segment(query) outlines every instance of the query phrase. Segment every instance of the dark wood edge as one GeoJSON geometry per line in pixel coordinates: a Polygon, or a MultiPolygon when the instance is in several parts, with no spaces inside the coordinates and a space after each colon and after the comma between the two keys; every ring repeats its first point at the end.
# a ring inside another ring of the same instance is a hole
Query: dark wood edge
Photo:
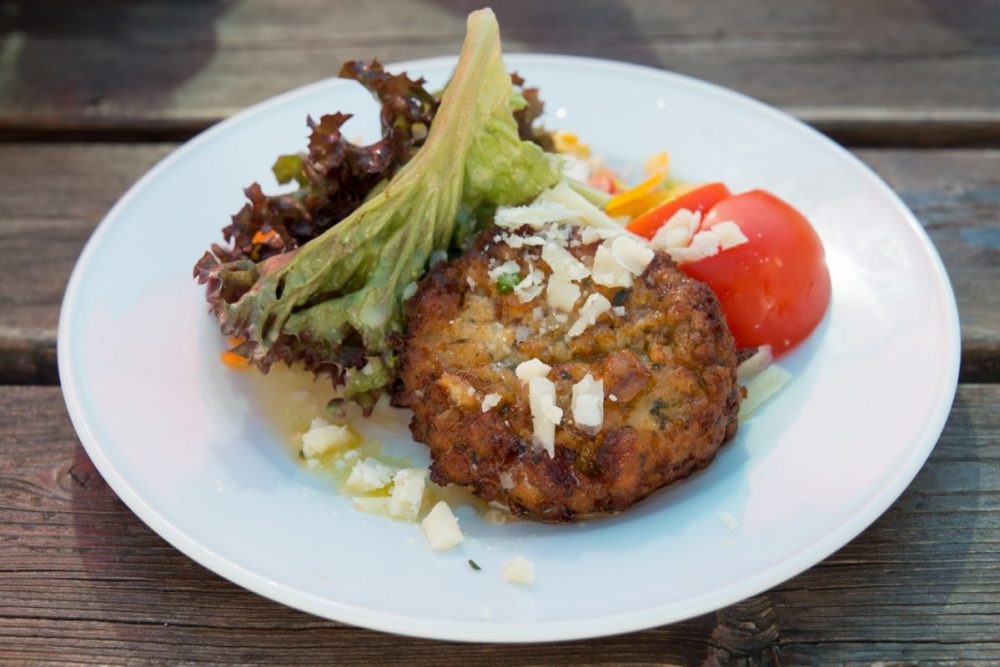
{"type": "MultiPolygon", "coordinates": [[[[56,331],[52,330],[31,330],[0,328],[0,385],[59,385],[57,362],[56,331]]],[[[1000,349],[975,347],[963,349],[959,377],[959,382],[985,384],[1000,382],[1000,349]]]]}
{"type": "MultiPolygon", "coordinates": [[[[892,116],[873,117],[863,114],[852,119],[849,115],[830,117],[825,113],[789,110],[798,118],[842,145],[861,148],[979,148],[1000,147],[1000,117],[917,118],[892,116]]],[[[145,143],[185,141],[215,124],[223,118],[149,119],[104,117],[100,118],[29,118],[0,118],[0,142],[82,142],[145,143]]]]}
{"type": "Polygon", "coordinates": [[[34,330],[0,327],[0,384],[13,385],[59,385],[59,379],[57,366],[56,335],[55,330],[34,330]]]}

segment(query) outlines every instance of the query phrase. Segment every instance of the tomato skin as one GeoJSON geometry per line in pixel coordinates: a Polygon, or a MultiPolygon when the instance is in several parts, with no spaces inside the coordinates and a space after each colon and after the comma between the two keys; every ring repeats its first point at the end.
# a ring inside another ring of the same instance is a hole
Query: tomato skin
{"type": "Polygon", "coordinates": [[[823,318],[830,300],[831,282],[821,241],[807,219],[790,205],[774,195],[762,190],[754,190],[724,199],[710,209],[703,219],[700,230],[704,230],[724,221],[733,221],[739,225],[748,242],[723,250],[711,257],[679,265],[680,269],[690,276],[707,283],[716,292],[738,348],[754,347],[770,343],[775,354],[788,350],[807,337],[823,318]]]}
{"type": "Polygon", "coordinates": [[[699,186],[677,195],[631,221],[626,227],[629,231],[646,238],[652,238],[660,227],[670,220],[673,215],[682,209],[704,212],[720,201],[732,195],[724,183],[716,182],[699,186]]]}

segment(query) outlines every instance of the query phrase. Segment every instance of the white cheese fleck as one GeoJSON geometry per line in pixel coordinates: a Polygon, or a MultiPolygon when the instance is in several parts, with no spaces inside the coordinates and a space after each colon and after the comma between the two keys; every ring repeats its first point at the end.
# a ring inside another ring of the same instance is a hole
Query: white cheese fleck
{"type": "Polygon", "coordinates": [[[526,206],[508,207],[501,207],[497,209],[494,220],[499,227],[513,228],[528,225],[537,227],[545,224],[574,218],[578,214],[572,209],[559,203],[549,202],[536,202],[526,206]]]}
{"type": "Polygon", "coordinates": [[[730,531],[735,531],[738,527],[738,522],[734,515],[726,511],[719,511],[717,514],[718,518],[723,522],[730,531]]]}
{"type": "Polygon", "coordinates": [[[577,425],[590,428],[595,432],[600,430],[603,423],[603,403],[604,399],[603,380],[595,380],[589,372],[585,377],[572,386],[572,405],[573,419],[577,425]]]}
{"type": "Polygon", "coordinates": [[[502,568],[502,576],[507,582],[518,583],[528,585],[533,583],[535,579],[535,566],[533,562],[527,559],[522,556],[518,555],[504,564],[502,568]]]}
{"type": "Polygon", "coordinates": [[[432,267],[437,264],[448,259],[448,255],[446,251],[442,250],[436,250],[432,252],[428,265],[432,267]]]}
{"type": "Polygon", "coordinates": [[[553,242],[547,242],[543,248],[541,257],[550,267],[553,275],[568,281],[577,281],[586,278],[591,274],[590,270],[567,250],[553,242]]]}
{"type": "Polygon", "coordinates": [[[495,281],[502,276],[512,274],[516,274],[520,275],[521,267],[516,261],[508,260],[488,271],[488,275],[491,280],[495,281]]]}
{"type": "Polygon", "coordinates": [[[689,246],[670,249],[667,251],[673,260],[679,263],[698,261],[718,254],[720,246],[720,240],[718,234],[712,230],[705,230],[695,234],[689,246]]]}
{"type": "Polygon", "coordinates": [[[499,475],[499,479],[501,483],[501,487],[505,490],[513,489],[515,485],[512,474],[508,471],[504,470],[499,475]]]}
{"type": "Polygon", "coordinates": [[[482,401],[481,406],[482,412],[487,412],[501,402],[501,395],[497,393],[490,393],[485,395],[482,401]]]}
{"type": "Polygon", "coordinates": [[[559,276],[554,275],[549,278],[547,289],[547,296],[548,304],[553,308],[568,312],[572,312],[574,306],[581,296],[581,290],[579,286],[559,276]]]}
{"type": "Polygon", "coordinates": [[[605,213],[579,194],[565,181],[561,182],[552,188],[545,191],[539,196],[539,200],[562,206],[572,210],[573,214],[571,217],[577,217],[590,226],[620,231],[622,227],[605,213]]]}
{"type": "Polygon", "coordinates": [[[584,244],[590,244],[620,235],[625,232],[594,227],[581,227],[579,233],[580,242],[584,244]]]}
{"type": "Polygon", "coordinates": [[[746,385],[747,395],[740,405],[738,418],[743,420],[747,417],[763,403],[780,390],[791,378],[791,373],[777,365],[772,364],[768,366],[758,374],[746,385]]]}
{"type": "Polygon", "coordinates": [[[551,370],[551,366],[547,365],[536,358],[532,358],[521,363],[515,368],[515,375],[523,382],[527,382],[534,377],[546,377],[551,370]]]}
{"type": "Polygon", "coordinates": [[[630,287],[633,283],[632,273],[620,264],[615,258],[610,244],[614,241],[610,240],[601,244],[597,249],[594,256],[592,271],[593,279],[596,284],[608,286],[630,287]]]}
{"type": "Polygon", "coordinates": [[[354,464],[345,486],[350,490],[357,493],[368,493],[380,490],[389,485],[396,471],[391,467],[372,458],[365,458],[354,464]]]}
{"type": "Polygon", "coordinates": [[[556,394],[554,383],[544,377],[532,377],[529,382],[529,405],[533,420],[534,441],[549,454],[550,458],[554,456],[554,444],[555,428],[561,421],[563,412],[555,403],[556,394]]]}
{"type": "Polygon", "coordinates": [[[625,316],[626,312],[624,306],[616,306],[612,308],[612,312],[617,316],[621,317],[625,316]]]}
{"type": "Polygon", "coordinates": [[[612,254],[617,262],[635,276],[640,276],[655,256],[655,252],[643,243],[629,236],[621,235],[611,240],[612,254]]]}
{"type": "Polygon", "coordinates": [[[529,261],[529,269],[528,273],[522,281],[514,287],[513,291],[520,303],[528,303],[537,297],[544,289],[545,275],[542,271],[534,268],[529,261]]]}
{"type": "Polygon", "coordinates": [[[693,212],[687,209],[680,209],[662,226],[657,231],[649,243],[653,248],[664,251],[687,246],[700,225],[701,213],[697,211],[693,212]]]}
{"type": "Polygon", "coordinates": [[[393,485],[388,507],[388,513],[392,516],[406,520],[415,521],[421,509],[425,492],[425,481],[428,469],[420,469],[408,468],[399,470],[393,477],[393,485]]]}
{"type": "Polygon", "coordinates": [[[356,437],[349,427],[331,424],[321,419],[314,419],[310,429],[302,434],[302,453],[308,459],[317,458],[330,451],[346,448],[356,443],[356,437]]]}
{"type": "Polygon", "coordinates": [[[478,286],[475,280],[472,276],[467,276],[466,282],[470,289],[474,289],[478,286]]]}
{"type": "Polygon", "coordinates": [[[511,248],[518,249],[524,246],[541,246],[546,243],[546,239],[537,235],[521,236],[514,234],[516,235],[509,235],[505,238],[506,242],[511,248]]]}
{"type": "Polygon", "coordinates": [[[711,229],[718,235],[720,243],[720,249],[725,250],[748,242],[748,238],[746,237],[737,223],[730,221],[725,221],[713,225],[711,229]]]}
{"type": "Polygon", "coordinates": [[[573,337],[580,335],[589,327],[595,324],[599,316],[611,309],[611,304],[606,297],[599,293],[591,293],[579,311],[579,317],[568,330],[567,335],[573,337]]]}
{"type": "Polygon", "coordinates": [[[464,536],[461,530],[457,519],[446,502],[439,500],[421,523],[423,531],[432,550],[439,551],[449,550],[464,540],[464,536]]]}
{"type": "Polygon", "coordinates": [[[758,348],[754,355],[739,364],[737,368],[737,380],[744,384],[770,365],[773,360],[773,355],[771,345],[763,345],[758,348]]]}
{"type": "Polygon", "coordinates": [[[609,394],[608,397],[611,402],[617,402],[618,400],[617,396],[614,394],[609,394]]]}

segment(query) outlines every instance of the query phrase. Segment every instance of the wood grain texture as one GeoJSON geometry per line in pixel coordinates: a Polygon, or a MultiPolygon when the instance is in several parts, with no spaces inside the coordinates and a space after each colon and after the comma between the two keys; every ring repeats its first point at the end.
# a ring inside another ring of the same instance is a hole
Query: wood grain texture
{"type": "MultiPolygon", "coordinates": [[[[63,290],[76,258],[94,226],[134,180],[172,149],[173,145],[82,144],[78,145],[18,144],[0,146],[0,161],[18,178],[0,179],[0,228],[6,243],[0,244],[0,263],[6,276],[0,285],[0,382],[13,383],[53,381],[55,374],[52,344],[63,290]],[[31,340],[32,364],[25,365],[21,351],[26,343],[14,337],[21,330],[31,340]]],[[[916,213],[942,255],[957,294],[962,322],[963,346],[962,378],[966,381],[994,381],[1000,378],[1000,189],[1000,150],[861,150],[856,154],[884,177],[916,213]]]]}
{"type": "Polygon", "coordinates": [[[519,646],[471,645],[407,639],[328,622],[275,604],[226,582],[181,555],[142,524],[111,492],[77,443],[57,387],[0,387],[0,616],[0,662],[148,664],[154,662],[233,664],[407,664],[411,665],[546,664],[819,664],[874,661],[994,663],[1000,654],[1000,412],[1000,385],[962,385],[944,433],[930,460],[904,495],[870,529],[818,566],[760,596],[720,612],[639,633],[588,641],[519,646]]]}
{"type": "MultiPolygon", "coordinates": [[[[510,0],[495,4],[507,53],[527,51],[595,56],[670,69],[728,86],[789,110],[845,142],[867,144],[946,145],[1000,143],[1000,3],[996,0],[844,0],[661,2],[638,0],[510,0]]],[[[329,2],[325,0],[261,0],[186,2],[151,0],[139,3],[99,2],[52,4],[15,0],[5,3],[0,28],[0,136],[22,139],[125,138],[178,139],[244,107],[300,85],[332,76],[345,59],[377,57],[387,62],[458,53],[467,12],[483,4],[478,0],[407,0],[396,2],[329,2]]]]}

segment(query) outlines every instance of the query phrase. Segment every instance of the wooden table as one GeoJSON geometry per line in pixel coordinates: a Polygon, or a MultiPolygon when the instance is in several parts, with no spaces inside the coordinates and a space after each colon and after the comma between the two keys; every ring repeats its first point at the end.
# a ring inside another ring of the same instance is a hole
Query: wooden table
{"type": "Polygon", "coordinates": [[[64,284],[84,241],[117,197],[148,168],[191,135],[242,107],[335,72],[344,59],[377,57],[389,61],[458,52],[466,14],[476,3],[442,0],[383,3],[260,0],[51,3],[9,0],[0,5],[0,409],[0,660],[8,662],[493,664],[660,663],[789,664],[859,661],[1000,661],[1000,202],[1000,2],[968,0],[648,2],[547,2],[519,0],[497,4],[507,50],[576,53],[648,64],[687,73],[748,93],[795,114],[854,150],[901,194],[930,233],[948,268],[960,304],[963,340],[962,381],[947,427],[927,465],[899,501],[860,537],[814,568],[756,598],[713,614],[639,633],[590,641],[518,646],[465,645],[407,639],[333,623],[282,607],[214,576],[173,549],[138,520],[106,486],[79,445],[64,408],[55,367],[55,328],[64,284]]]}

